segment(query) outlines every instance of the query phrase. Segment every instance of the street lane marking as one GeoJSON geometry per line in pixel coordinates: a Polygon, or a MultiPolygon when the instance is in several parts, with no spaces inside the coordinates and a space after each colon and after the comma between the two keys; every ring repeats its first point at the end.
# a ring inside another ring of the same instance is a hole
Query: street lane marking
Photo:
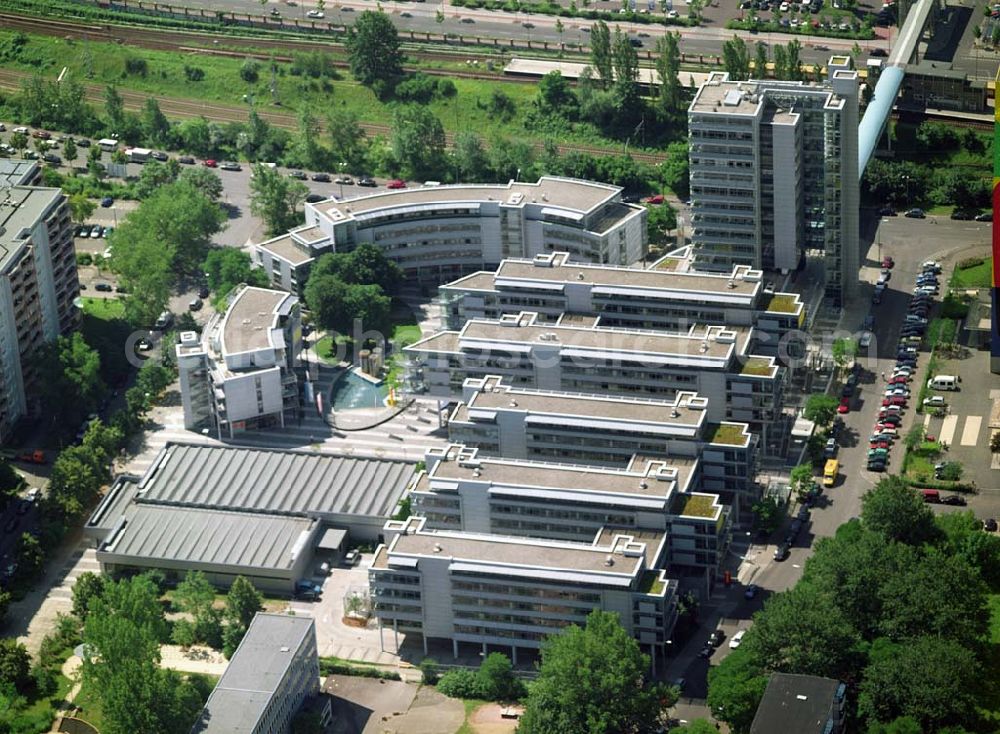
{"type": "Polygon", "coordinates": [[[928,412],[924,417],[924,421],[923,426],[924,424],[925,434],[930,427],[931,417],[931,416],[928,412]]]}
{"type": "Polygon", "coordinates": [[[982,416],[968,416],[964,428],[961,439],[961,446],[975,446],[977,442],[977,438],[982,424],[982,416]]]}
{"type": "Polygon", "coordinates": [[[940,434],[938,437],[938,441],[944,443],[951,444],[956,430],[958,419],[958,415],[949,415],[944,418],[940,434]]]}

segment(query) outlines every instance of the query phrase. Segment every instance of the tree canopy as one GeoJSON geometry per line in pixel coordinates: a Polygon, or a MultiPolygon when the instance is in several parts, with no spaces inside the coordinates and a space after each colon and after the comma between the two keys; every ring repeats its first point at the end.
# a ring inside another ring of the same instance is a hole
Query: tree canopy
{"type": "Polygon", "coordinates": [[[445,152],[446,139],[442,122],[427,108],[420,105],[407,105],[398,107],[394,114],[392,133],[392,151],[404,177],[422,180],[435,176],[445,168],[446,157],[445,152]]]}
{"type": "Polygon", "coordinates": [[[862,521],[867,528],[884,536],[888,539],[912,545],[918,545],[935,539],[938,533],[933,514],[919,493],[912,489],[902,478],[888,475],[862,497],[862,521]]]}
{"type": "Polygon", "coordinates": [[[569,731],[584,734],[606,734],[651,731],[671,695],[663,685],[648,682],[649,658],[641,653],[637,642],[624,630],[616,613],[596,610],[589,614],[585,628],[571,625],[558,634],[550,636],[542,646],[539,674],[529,693],[519,730],[525,734],[564,734],[569,731]]]}
{"type": "Polygon", "coordinates": [[[401,50],[397,30],[387,15],[379,11],[366,10],[359,14],[355,23],[349,28],[346,43],[350,60],[350,69],[353,76],[364,85],[376,88],[377,93],[384,93],[403,72],[402,65],[404,56],[401,50]]]}
{"type": "Polygon", "coordinates": [[[251,192],[250,201],[252,214],[262,218],[270,235],[281,234],[300,223],[301,217],[298,210],[308,194],[308,188],[300,181],[285,176],[276,169],[259,164],[253,166],[250,186],[251,192]]]}
{"type": "Polygon", "coordinates": [[[85,416],[96,408],[106,391],[106,387],[101,377],[101,364],[99,354],[88,345],[79,331],[68,336],[64,336],[39,348],[35,356],[36,365],[41,377],[36,394],[41,400],[46,414],[52,417],[54,425],[67,430],[75,428],[85,416]],[[66,399],[71,394],[74,400],[66,399]]]}
{"type": "Polygon", "coordinates": [[[811,394],[807,401],[803,413],[804,417],[808,420],[812,421],[819,425],[827,425],[832,421],[835,415],[838,404],[837,399],[832,396],[822,393],[811,394]]]}

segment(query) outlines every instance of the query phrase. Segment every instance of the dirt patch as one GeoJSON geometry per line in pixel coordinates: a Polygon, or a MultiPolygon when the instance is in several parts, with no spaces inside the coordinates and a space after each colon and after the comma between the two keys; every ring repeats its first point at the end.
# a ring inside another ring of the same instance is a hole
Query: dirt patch
{"type": "Polygon", "coordinates": [[[500,704],[491,703],[480,706],[473,711],[468,720],[470,726],[476,734],[511,734],[517,730],[517,719],[506,719],[502,717],[501,713],[506,707],[500,704]]]}
{"type": "Polygon", "coordinates": [[[364,734],[449,734],[458,730],[465,720],[465,711],[462,701],[449,698],[430,687],[421,687],[409,710],[403,716],[395,716],[386,721],[381,722],[381,728],[373,729],[366,728],[364,734]]]}

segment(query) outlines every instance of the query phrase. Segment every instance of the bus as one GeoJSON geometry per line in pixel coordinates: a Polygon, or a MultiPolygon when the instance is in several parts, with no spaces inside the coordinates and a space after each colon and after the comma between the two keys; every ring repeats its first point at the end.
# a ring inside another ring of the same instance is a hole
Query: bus
{"type": "Polygon", "coordinates": [[[839,466],[839,462],[835,459],[829,459],[825,465],[823,477],[823,483],[825,487],[832,487],[836,482],[839,466]]]}

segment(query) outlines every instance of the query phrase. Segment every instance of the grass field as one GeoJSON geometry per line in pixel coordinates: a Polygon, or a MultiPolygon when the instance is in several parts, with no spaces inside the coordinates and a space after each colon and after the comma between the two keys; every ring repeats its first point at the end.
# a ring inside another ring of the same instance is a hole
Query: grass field
{"type": "Polygon", "coordinates": [[[991,286],[991,280],[992,258],[986,258],[981,264],[968,268],[961,269],[956,268],[951,279],[950,284],[953,288],[983,288],[991,286]]]}
{"type": "MultiPolygon", "coordinates": [[[[323,111],[333,105],[353,111],[363,123],[385,125],[391,121],[394,103],[381,101],[367,88],[346,77],[333,80],[308,78],[291,74],[291,64],[278,62],[275,93],[272,98],[270,74],[261,69],[257,83],[246,82],[240,77],[241,58],[180,54],[93,42],[85,44],[59,38],[30,35],[28,43],[14,60],[6,59],[3,66],[39,73],[53,80],[65,66],[69,77],[91,84],[114,84],[123,89],[165,97],[237,104],[252,100],[258,107],[271,108],[274,100],[279,100],[283,111],[295,110],[307,104],[322,120],[323,111]],[[148,71],[145,75],[125,72],[125,61],[140,57],[146,59],[148,71]],[[185,67],[196,67],[205,73],[201,81],[190,81],[185,67]]],[[[427,106],[450,132],[472,130],[488,141],[496,137],[525,136],[524,119],[537,93],[535,86],[503,81],[498,73],[498,81],[453,79],[458,93],[451,99],[436,99],[427,106]],[[495,92],[501,92],[513,100],[515,112],[507,119],[492,112],[488,103],[495,92]]],[[[557,131],[559,139],[598,144],[619,145],[602,137],[593,125],[583,124],[571,129],[557,131]]],[[[14,32],[0,30],[0,49],[9,44],[14,32]]],[[[528,136],[539,141],[545,136],[528,132],[528,136]]]]}
{"type": "Polygon", "coordinates": [[[1000,594],[992,594],[988,596],[988,608],[990,617],[989,626],[990,641],[994,644],[1000,644],[1000,594]]]}
{"type": "Polygon", "coordinates": [[[120,300],[112,298],[91,298],[85,297],[83,300],[83,309],[84,313],[95,318],[107,321],[118,319],[124,319],[124,305],[120,300]]]}

